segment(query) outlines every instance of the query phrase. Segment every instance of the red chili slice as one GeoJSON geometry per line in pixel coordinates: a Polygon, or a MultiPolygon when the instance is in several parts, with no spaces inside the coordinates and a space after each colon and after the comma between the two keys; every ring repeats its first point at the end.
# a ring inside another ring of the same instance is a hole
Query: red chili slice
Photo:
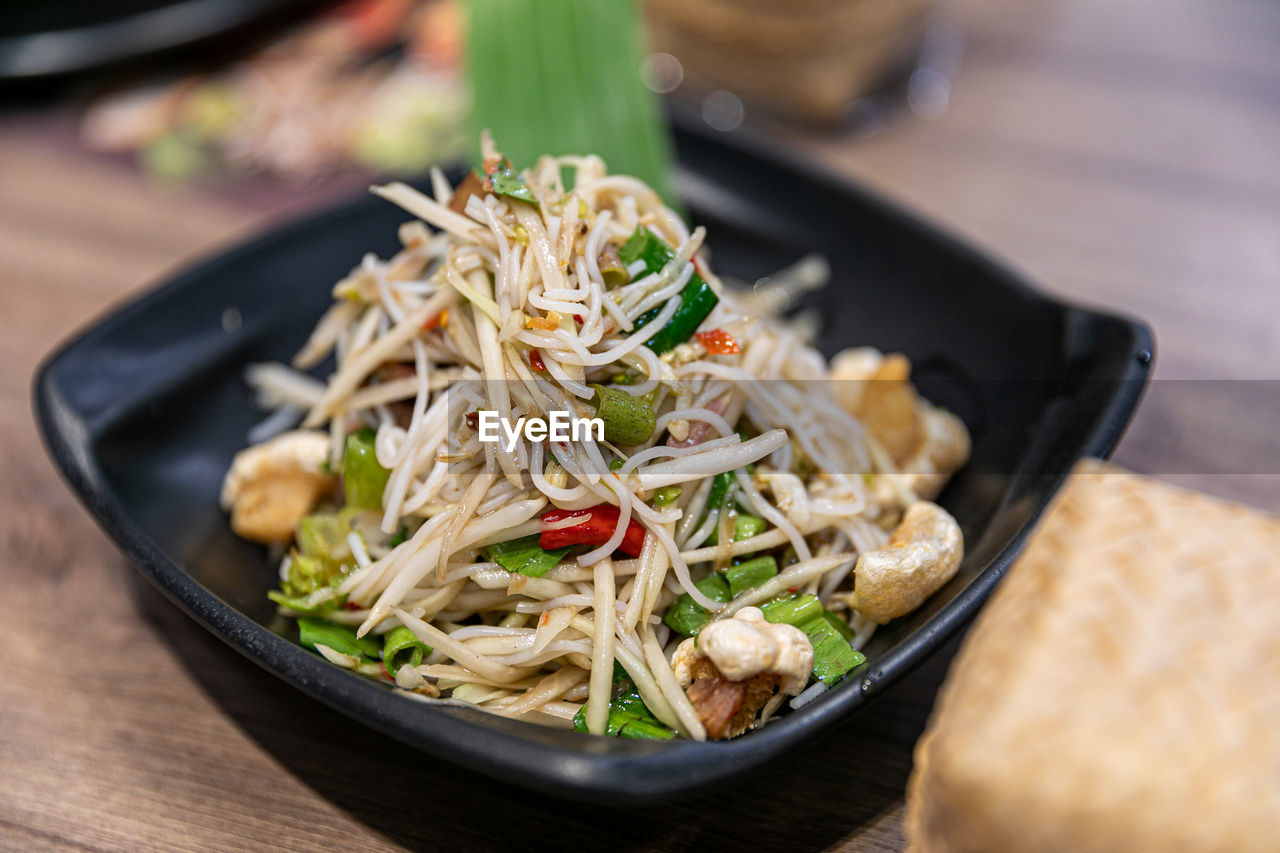
{"type": "Polygon", "coordinates": [[[718,355],[737,354],[741,352],[740,346],[732,334],[722,329],[716,329],[704,332],[697,332],[696,335],[702,343],[710,355],[718,355]]]}
{"type": "Polygon", "coordinates": [[[529,349],[528,360],[531,367],[538,372],[546,372],[546,366],[537,349],[529,349]]]}
{"type": "Polygon", "coordinates": [[[424,322],[421,328],[425,331],[430,331],[439,328],[443,323],[447,321],[448,313],[447,308],[438,313],[424,322]]]}
{"type": "MultiPolygon", "coordinates": [[[[581,544],[597,546],[605,543],[613,536],[620,518],[620,508],[609,504],[602,504],[588,509],[578,510],[551,509],[541,517],[544,522],[555,522],[586,514],[590,516],[587,520],[569,527],[544,531],[540,534],[539,545],[546,550],[581,544]]],[[[629,521],[626,532],[618,549],[629,556],[638,557],[643,546],[646,530],[634,519],[629,521]]]]}

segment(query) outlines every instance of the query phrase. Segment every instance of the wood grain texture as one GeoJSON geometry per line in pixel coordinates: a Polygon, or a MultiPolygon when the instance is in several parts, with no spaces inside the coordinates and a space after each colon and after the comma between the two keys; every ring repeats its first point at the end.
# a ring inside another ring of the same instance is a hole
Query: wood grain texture
{"type": "MultiPolygon", "coordinates": [[[[257,228],[265,216],[255,203],[148,187],[129,170],[51,139],[41,117],[10,115],[0,121],[0,577],[3,582],[6,673],[0,686],[0,848],[121,850],[348,849],[535,847],[680,850],[706,848],[897,850],[901,845],[902,793],[914,744],[947,664],[941,655],[832,737],[725,792],[638,811],[569,805],[501,785],[412,753],[303,697],[221,645],[142,583],[71,497],[44,456],[30,414],[28,383],[39,358],[59,340],[178,264],[257,228]]],[[[1146,317],[1160,336],[1158,377],[1280,378],[1280,137],[1280,7],[1262,0],[1171,0],[1156,7],[1136,0],[961,0],[951,9],[967,27],[967,54],[953,85],[951,110],[938,120],[895,117],[883,135],[863,140],[805,137],[796,141],[815,157],[886,192],[1026,270],[1057,294],[1146,317]]],[[[1243,435],[1260,454],[1276,443],[1257,416],[1257,384],[1213,383],[1209,406],[1196,393],[1153,393],[1118,455],[1119,462],[1274,509],[1280,508],[1280,467],[1260,468],[1215,452],[1243,435]]]]}

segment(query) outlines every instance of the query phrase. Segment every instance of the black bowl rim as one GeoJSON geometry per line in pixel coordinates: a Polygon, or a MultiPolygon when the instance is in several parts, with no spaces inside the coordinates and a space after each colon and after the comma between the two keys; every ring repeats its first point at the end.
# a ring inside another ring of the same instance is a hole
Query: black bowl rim
{"type": "MultiPolygon", "coordinates": [[[[520,735],[521,727],[497,729],[461,714],[422,714],[427,709],[410,699],[388,701],[394,692],[336,667],[272,632],[216,597],[165,555],[131,518],[102,477],[93,453],[94,430],[68,402],[57,382],[57,367],[71,353],[148,306],[159,295],[189,287],[222,266],[368,203],[360,198],[300,219],[189,265],[160,285],[149,289],[72,336],[43,361],[33,380],[33,402],[41,434],[52,459],[93,518],[149,581],[206,628],[258,664],[314,698],[403,741],[470,768],[581,799],[640,802],[699,788],[756,766],[826,731],[906,674],[968,623],[1008,568],[1066,475],[1063,471],[1000,553],[931,619],[859,674],[859,689],[839,689],[779,723],[732,741],[707,744],[680,742],[646,755],[613,750],[608,742],[581,755],[520,735]]],[[[1118,442],[1143,393],[1155,346],[1149,329],[1140,322],[1068,305],[1047,297],[983,255],[873,193],[797,160],[793,155],[753,143],[749,146],[791,169],[836,185],[869,206],[875,214],[901,220],[982,267],[995,279],[1059,307],[1069,325],[1123,328],[1131,357],[1088,432],[1078,441],[1079,457],[1106,458],[1118,442]]],[[[95,421],[110,419],[104,411],[95,421]]]]}

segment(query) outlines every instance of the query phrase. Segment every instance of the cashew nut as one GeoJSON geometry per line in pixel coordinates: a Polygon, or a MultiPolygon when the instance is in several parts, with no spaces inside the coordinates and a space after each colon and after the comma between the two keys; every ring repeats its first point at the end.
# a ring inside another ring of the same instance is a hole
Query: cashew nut
{"type": "Polygon", "coordinates": [[[762,673],[772,673],[780,676],[779,689],[784,693],[795,696],[804,688],[813,665],[813,648],[805,634],[793,625],[767,623],[760,608],[748,606],[741,609],[730,618],[714,622],[706,626],[697,639],[698,647],[730,681],[742,681],[762,673]]]}
{"type": "Polygon", "coordinates": [[[732,617],[708,624],[696,639],[690,638],[677,647],[671,661],[674,674],[712,738],[734,737],[754,724],[757,713],[775,694],[794,695],[803,690],[813,666],[813,647],[803,632],[791,625],[767,623],[758,607],[744,607],[732,617]]]}
{"type": "Polygon", "coordinates": [[[963,556],[963,537],[958,524],[950,514],[936,504],[919,500],[910,507],[884,547],[861,554],[855,568],[855,588],[849,596],[850,605],[864,616],[880,624],[912,611],[956,573],[963,556]]]}
{"type": "Polygon", "coordinates": [[[325,433],[313,431],[292,431],[280,435],[264,443],[244,449],[237,454],[224,480],[221,493],[221,506],[231,511],[231,527],[241,537],[268,544],[287,544],[292,538],[298,522],[313,509],[320,498],[334,483],[334,477],[321,468],[328,455],[329,441],[325,433]]]}

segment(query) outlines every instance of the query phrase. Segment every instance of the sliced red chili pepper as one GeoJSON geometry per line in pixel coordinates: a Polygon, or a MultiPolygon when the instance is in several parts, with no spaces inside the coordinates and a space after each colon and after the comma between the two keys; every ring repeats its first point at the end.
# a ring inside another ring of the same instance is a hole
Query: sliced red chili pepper
{"type": "Polygon", "coordinates": [[[471,429],[476,430],[478,429],[479,419],[479,415],[478,411],[473,411],[465,414],[464,419],[466,423],[471,429]]]}
{"type": "MultiPolygon", "coordinates": [[[[620,508],[609,504],[602,504],[588,509],[578,510],[551,509],[541,517],[544,522],[555,522],[586,514],[590,516],[587,520],[569,527],[543,531],[539,539],[539,546],[546,550],[581,544],[592,545],[602,545],[613,536],[620,518],[620,508]]],[[[643,546],[645,531],[642,525],[633,519],[629,521],[626,532],[618,549],[629,556],[638,557],[643,546]]]]}
{"type": "Polygon", "coordinates": [[[440,327],[443,322],[447,319],[447,308],[424,322],[421,328],[425,331],[430,331],[440,327]]]}
{"type": "Polygon", "coordinates": [[[573,314],[573,318],[579,325],[583,325],[585,321],[583,317],[578,314],[573,314]]]}
{"type": "Polygon", "coordinates": [[[362,606],[356,602],[352,601],[348,601],[344,603],[344,609],[348,611],[357,611],[362,609],[362,606]]]}
{"type": "Polygon", "coordinates": [[[531,367],[536,371],[542,373],[547,371],[545,364],[537,349],[529,349],[528,360],[531,367]]]}
{"type": "Polygon", "coordinates": [[[717,355],[737,354],[741,352],[740,346],[732,334],[722,329],[715,329],[704,332],[697,332],[696,335],[707,350],[708,354],[717,355]]]}

